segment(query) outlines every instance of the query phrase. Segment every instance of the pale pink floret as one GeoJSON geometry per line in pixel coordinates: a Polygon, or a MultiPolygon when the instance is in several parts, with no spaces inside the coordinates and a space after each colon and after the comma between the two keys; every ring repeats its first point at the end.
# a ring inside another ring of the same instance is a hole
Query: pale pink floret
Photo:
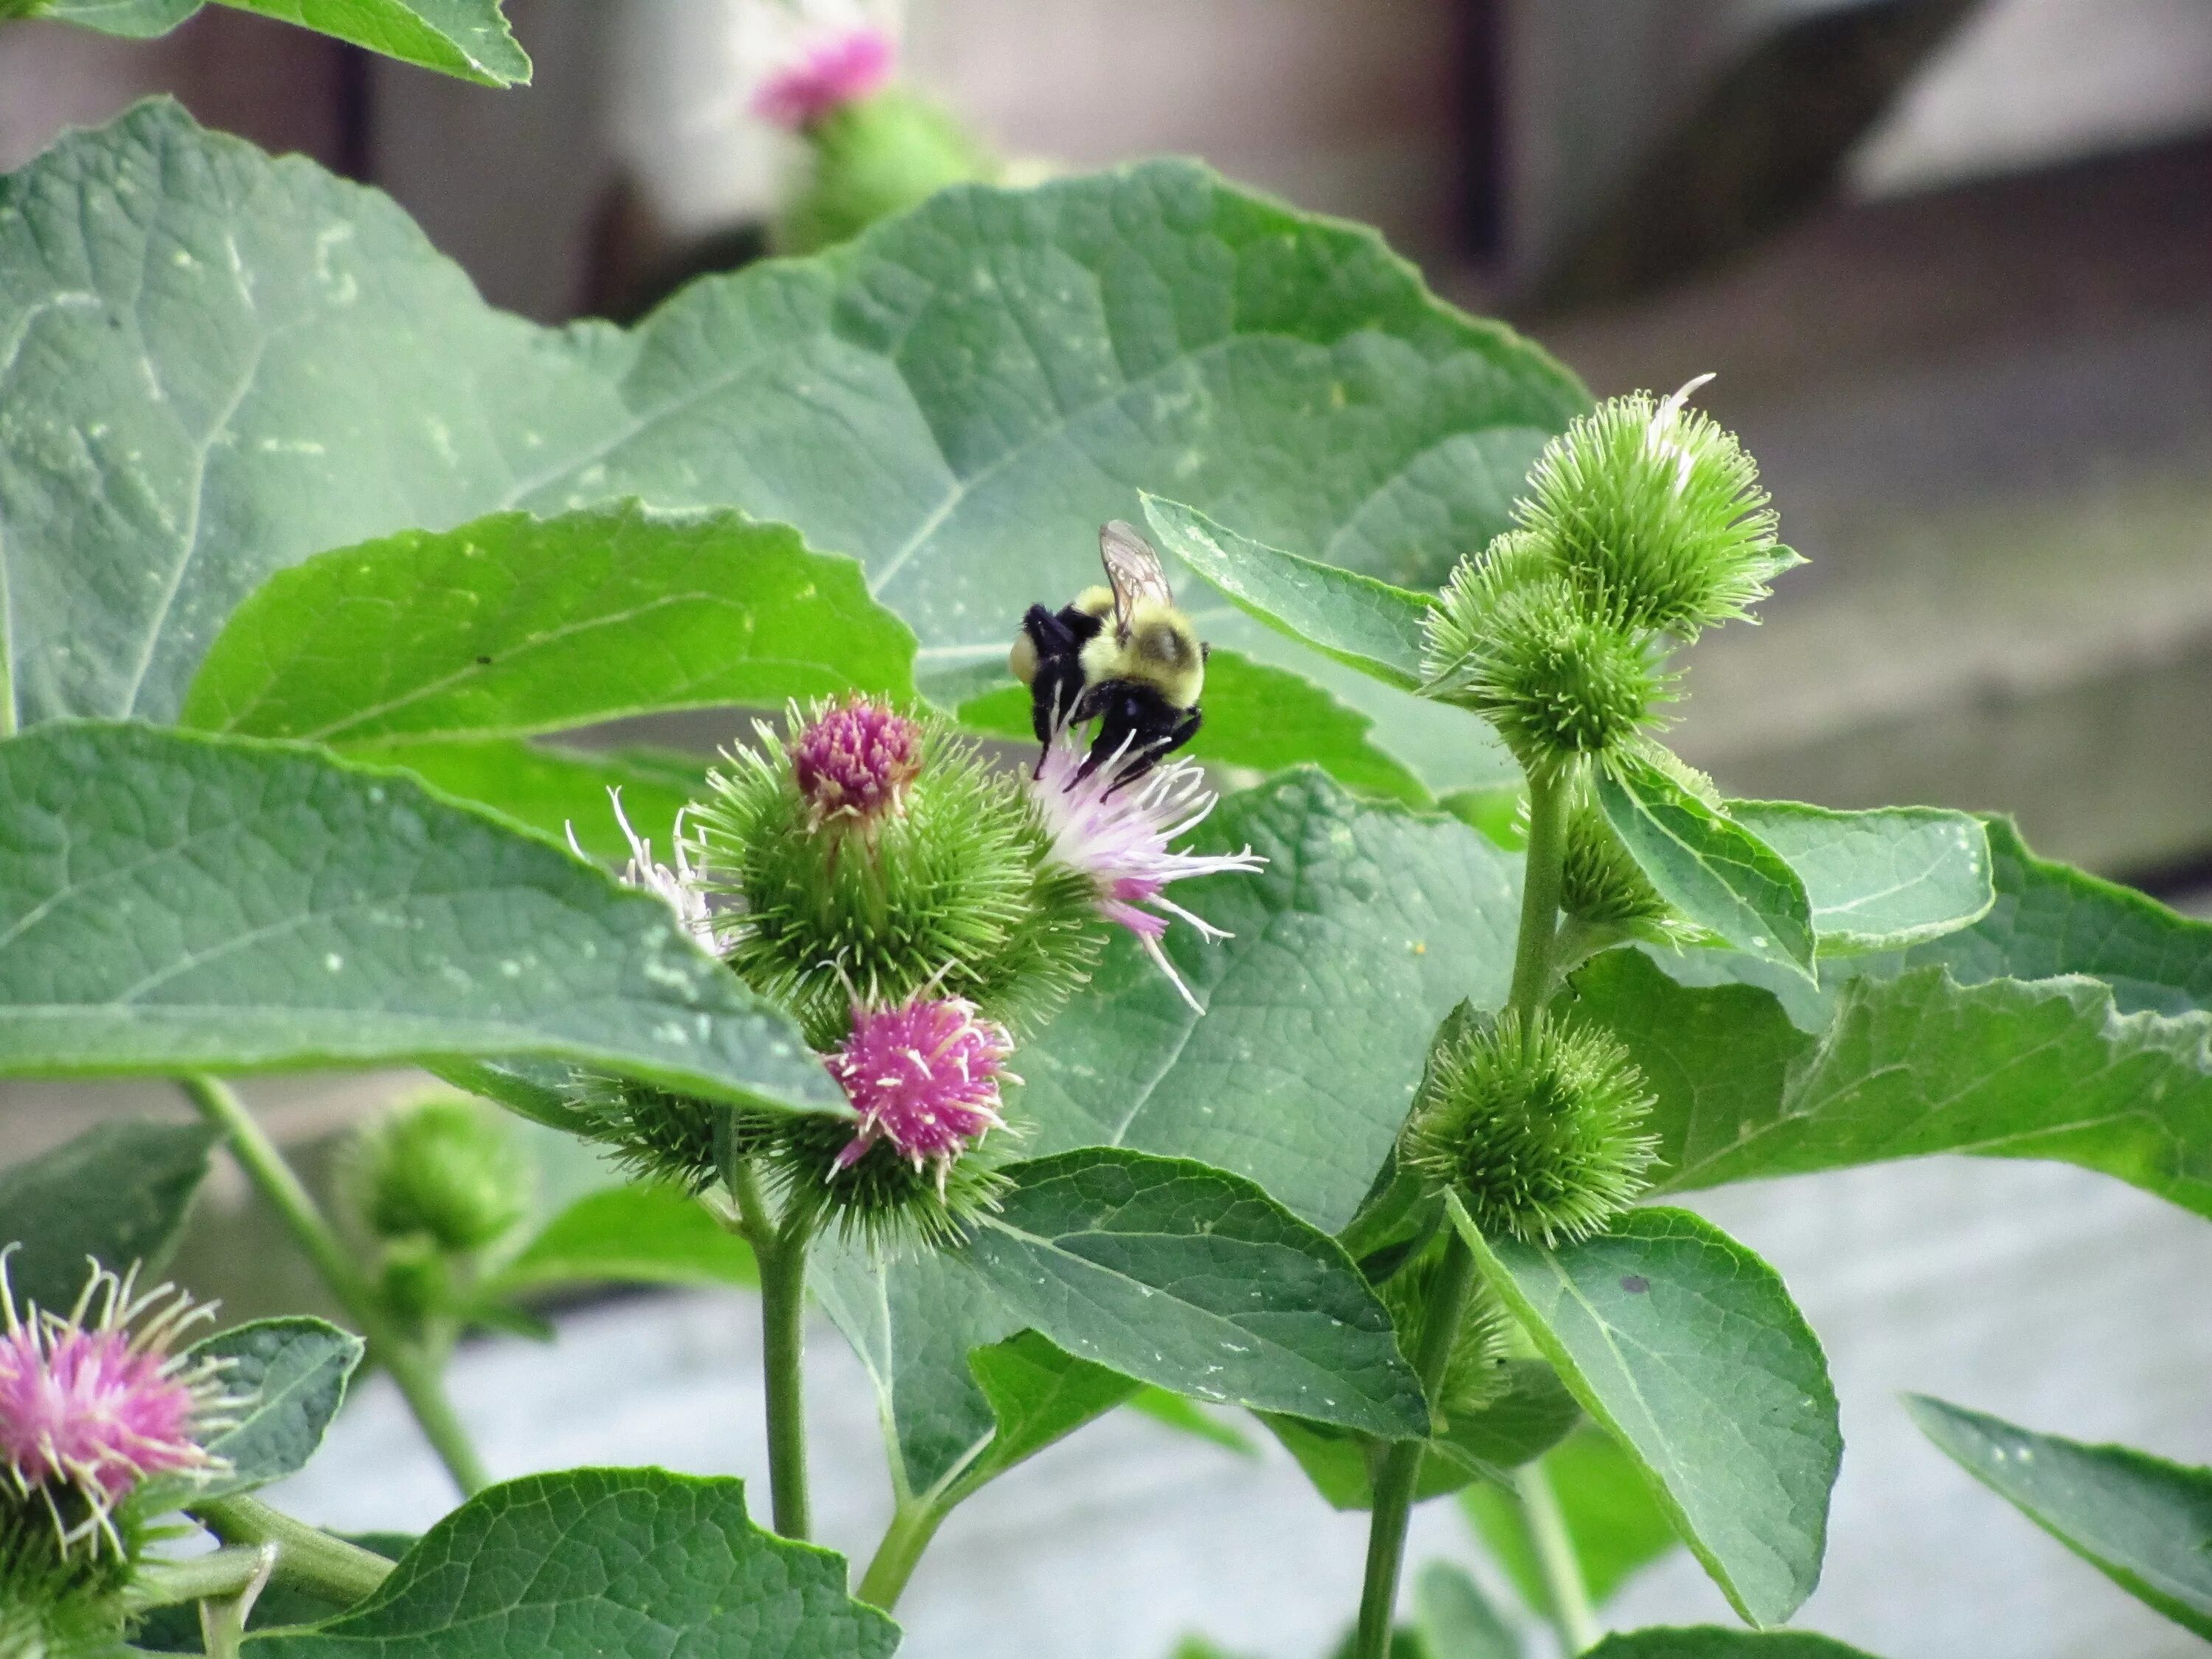
{"type": "Polygon", "coordinates": [[[767,78],[754,96],[751,109],[761,118],[793,131],[804,131],[843,106],[874,93],[891,77],[896,53],[890,35],[878,28],[861,27],[817,44],[795,64],[767,78]]]}
{"type": "MultiPolygon", "coordinates": [[[[692,861],[695,854],[703,859],[703,846],[687,836],[685,822],[690,808],[678,810],[672,828],[674,868],[659,864],[653,856],[651,840],[640,836],[626,818],[618,786],[607,789],[615,817],[632,853],[620,878],[625,885],[660,897],[703,951],[720,957],[728,945],[708,897],[703,871],[692,861]]],[[[566,826],[569,847],[578,858],[588,860],[571,822],[566,826]]]]}
{"type": "Polygon", "coordinates": [[[814,829],[840,819],[866,824],[899,808],[921,764],[922,730],[917,722],[878,702],[857,697],[824,711],[803,728],[790,748],[794,779],[808,805],[810,823],[814,829]]]}
{"type": "Polygon", "coordinates": [[[96,1264],[74,1309],[65,1317],[27,1304],[19,1312],[5,1271],[9,1248],[0,1251],[0,1459],[7,1478],[21,1496],[42,1498],[59,1531],[64,1550],[88,1537],[104,1536],[120,1547],[111,1512],[143,1480],[171,1474],[201,1478],[224,1466],[201,1443],[236,1421],[229,1413],[243,1402],[223,1393],[221,1360],[192,1358],[170,1352],[180,1334],[213,1314],[166,1283],[143,1295],[134,1294],[135,1270],[118,1277],[96,1264]],[[72,1490],[82,1504],[64,1504],[72,1490]]]}
{"type": "Polygon", "coordinates": [[[1165,897],[1164,889],[1179,879],[1215,873],[1257,872],[1267,861],[1247,848],[1237,854],[1201,855],[1172,850],[1170,842],[1192,830],[1211,812],[1218,797],[1206,787],[1202,769],[1188,762],[1161,766],[1135,782],[1121,784],[1119,757],[1078,779],[1088,750],[1064,726],[1055,732],[1031,782],[1032,795],[1051,836],[1049,857],[1091,878],[1100,915],[1133,932],[1193,1011],[1204,1012],[1158,944],[1173,919],[1182,919],[1210,941],[1231,936],[1165,897]]]}
{"type": "Polygon", "coordinates": [[[855,1009],[851,1036],[824,1063],[860,1116],[860,1129],[834,1162],[836,1170],[851,1167],[880,1139],[917,1169],[935,1162],[940,1190],[951,1164],[992,1128],[1001,1127],[1000,1083],[1012,1042],[1003,1026],[979,1017],[974,1005],[962,999],[919,995],[897,1006],[855,1009]]]}

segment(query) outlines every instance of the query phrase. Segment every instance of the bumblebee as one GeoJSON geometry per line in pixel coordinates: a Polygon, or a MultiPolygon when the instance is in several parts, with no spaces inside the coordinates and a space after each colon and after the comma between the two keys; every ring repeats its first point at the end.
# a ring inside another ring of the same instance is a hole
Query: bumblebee
{"type": "Polygon", "coordinates": [[[1034,730],[1047,751],[1060,728],[1097,720],[1097,737],[1075,776],[1079,781],[1109,763],[1117,767],[1113,789],[1139,778],[1199,731],[1206,647],[1188,618],[1176,608],[1158,553],[1129,524],[1116,520],[1101,526],[1099,546],[1109,584],[1086,589],[1055,614],[1039,604],[1029,606],[1009,659],[1010,670],[1031,692],[1034,730]]]}

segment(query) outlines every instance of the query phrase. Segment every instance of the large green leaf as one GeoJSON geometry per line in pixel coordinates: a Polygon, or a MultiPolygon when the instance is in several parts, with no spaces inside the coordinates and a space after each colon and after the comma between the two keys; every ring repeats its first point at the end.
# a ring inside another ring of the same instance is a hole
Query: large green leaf
{"type": "Polygon", "coordinates": [[[697,1200],[672,1188],[630,1184],[586,1194],[551,1219],[486,1287],[486,1294],[498,1296],[554,1285],[597,1283],[754,1286],[758,1284],[757,1267],[748,1244],[716,1222],[697,1200]]]}
{"type": "Polygon", "coordinates": [[[1199,1399],[1302,1415],[1391,1439],[1423,1436],[1430,1417],[1418,1380],[1400,1354],[1388,1316],[1341,1248],[1245,1180],[1190,1160],[1157,1158],[1121,1149],[1091,1148],[1013,1165],[1012,1183],[997,1209],[981,1218],[959,1256],[1024,1322],[1076,1357],[1199,1399]]]}
{"type": "Polygon", "coordinates": [[[349,769],[309,748],[115,724],[63,722],[0,743],[0,1073],[20,1075],[258,1069],[512,1054],[592,1063],[733,1102],[835,1108],[842,1102],[787,1018],[757,1000],[694,945],[659,900],[625,890],[561,850],[440,802],[404,775],[349,769]]]}
{"type": "Polygon", "coordinates": [[[539,520],[520,511],[495,514],[444,532],[414,532],[325,554],[271,577],[234,613],[193,679],[180,719],[188,726],[250,735],[310,738],[352,750],[427,738],[483,738],[553,731],[649,711],[744,703],[768,705],[853,690],[911,699],[912,634],[869,598],[859,567],[848,558],[810,553],[794,531],[727,513],[659,514],[629,501],[539,520]]]}
{"type": "Polygon", "coordinates": [[[1798,1607],[1819,1581],[1830,1494],[1843,1451],[1835,1399],[1820,1346],[1771,1267],[1704,1219],[1682,1211],[1643,1208],[1621,1216],[1608,1234],[1553,1249],[1480,1237],[1454,1203],[1455,1218],[1490,1280],[1583,1406],[1638,1462],[1648,1486],[1735,1608],[1753,1625],[1778,1625],[1798,1607]]]}
{"type": "MultiPolygon", "coordinates": [[[[1602,1606],[1637,1571],[1674,1549],[1679,1541],[1668,1515],[1655,1500],[1635,1459],[1606,1432],[1587,1423],[1545,1455],[1541,1469],[1560,1510],[1583,1581],[1594,1604],[1602,1606]]],[[[1492,1483],[1468,1486],[1459,1500],[1491,1553],[1528,1606],[1540,1616],[1553,1615],[1550,1591],[1517,1494],[1492,1483]]]]}
{"type": "Polygon", "coordinates": [[[1655,1628],[1611,1635],[1587,1652],[1586,1659],[1873,1659],[1872,1656],[1824,1636],[1808,1632],[1772,1631],[1758,1632],[1710,1627],[1655,1628]]]}
{"type": "Polygon", "coordinates": [[[690,1478],[657,1470],[585,1469],[519,1480],[487,1489],[438,1523],[401,1560],[375,1593],[342,1618],[311,1630],[253,1636],[246,1650],[264,1659],[577,1659],[609,1654],[695,1655],[719,1659],[887,1659],[897,1643],[898,1629],[887,1616],[847,1596],[842,1557],[766,1534],[748,1519],[742,1481],[690,1478]]]}
{"type": "Polygon", "coordinates": [[[1505,995],[1517,917],[1519,863],[1456,820],[1354,800],[1326,779],[1309,771],[1225,799],[1192,840],[1203,851],[1251,847],[1269,860],[1264,871],[1178,885],[1173,896],[1235,937],[1207,945],[1176,928],[1166,945],[1206,1012],[1194,1014],[1129,941],[1110,946],[1088,990],[1022,1050],[1020,1115],[1035,1125],[1039,1152],[1109,1145],[1200,1160],[1253,1180],[1291,1210],[1325,1231],[1343,1227],[1358,1206],[1401,1125],[1437,1024],[1462,997],[1493,1006],[1505,995]]]}
{"type": "MultiPolygon", "coordinates": [[[[1431,804],[1428,792],[1412,771],[1369,741],[1373,720],[1299,675],[1254,661],[1232,650],[1213,649],[1206,659],[1205,701],[1206,723],[1184,752],[1199,759],[1268,774],[1305,761],[1316,764],[1355,793],[1424,806],[1431,804]]],[[[963,703],[958,712],[962,725],[971,730],[1033,742],[1030,695],[1027,688],[1011,684],[963,703]]]]}
{"type": "Polygon", "coordinates": [[[253,1490],[305,1468],[343,1400],[349,1381],[363,1355],[362,1340],[316,1318],[295,1316],[252,1322],[216,1334],[191,1349],[194,1358],[213,1357],[227,1361],[222,1380],[225,1392],[250,1402],[235,1413],[237,1424],[207,1442],[207,1449],[228,1462],[229,1468],[205,1484],[172,1489],[175,1501],[201,1500],[253,1490]]]}
{"type": "Polygon", "coordinates": [[[266,576],[320,550],[518,507],[547,514],[634,495],[663,508],[735,506],[862,561],[872,592],[914,626],[934,696],[955,702],[997,682],[1024,605],[1061,602],[1097,575],[1097,524],[1139,515],[1138,489],[1156,484],[1274,544],[1397,581],[1435,582],[1455,556],[1500,529],[1528,463],[1585,401],[1571,376],[1510,331],[1443,306],[1370,234],[1236,191],[1194,163],[1164,161],[1023,191],[957,188],[828,253],[698,283],[631,333],[592,325],[551,332],[489,309],[386,198],[199,129],[173,105],[153,104],[57,145],[0,192],[0,493],[18,718],[115,714],[167,720],[228,612],[266,576]]]}
{"type": "Polygon", "coordinates": [[[1966,813],[1910,806],[1844,813],[1793,802],[1729,801],[1726,816],[1781,855],[1804,884],[1822,957],[1899,949],[1954,933],[1987,915],[1995,901],[1988,837],[1982,822],[1966,813]]]}
{"type": "Polygon", "coordinates": [[[1371,577],[1262,544],[1227,528],[1188,507],[1148,495],[1143,498],[1146,518],[1162,549],[1176,554],[1239,608],[1271,629],[1315,647],[1334,659],[1404,690],[1423,684],[1426,618],[1437,604],[1434,596],[1397,587],[1371,577]]]}
{"type": "Polygon", "coordinates": [[[1802,880],[1775,850],[1644,757],[1630,756],[1600,770],[1595,797],[1607,820],[1659,893],[1691,921],[1755,957],[1812,977],[1815,939],[1811,905],[1802,880]]]}
{"type": "Polygon", "coordinates": [[[2204,1215],[2212,1215],[2212,1014],[2119,1014],[2108,986],[2084,976],[1959,986],[1940,964],[1848,981],[1834,994],[1829,1024],[1818,1035],[1802,1030],[1772,994],[1748,985],[1683,987],[1638,952],[1603,954],[1575,976],[1581,1007],[1624,1041],[1657,1098],[1649,1125],[1660,1139],[1655,1183],[1666,1191],[1944,1152],[2064,1160],[2109,1173],[2204,1215]]]}
{"type": "Polygon", "coordinates": [[[126,1121],[97,1125],[50,1152],[0,1171],[0,1249],[14,1246],[6,1258],[6,1273],[19,1309],[27,1303],[66,1313],[86,1285],[91,1257],[118,1273],[140,1262],[146,1275],[159,1273],[181,1232],[191,1200],[208,1172],[210,1154],[220,1134],[204,1125],[126,1121]]]}
{"type": "MultiPolygon", "coordinates": [[[[490,86],[503,87],[529,81],[532,65],[507,25],[497,0],[219,0],[220,3],[309,27],[392,58],[490,86]]],[[[49,16],[118,35],[145,39],[165,33],[200,10],[201,0],[33,0],[30,15],[49,16]]]]}
{"type": "Polygon", "coordinates": [[[1034,1332],[1025,1331],[1006,1341],[975,1350],[969,1363],[994,1419],[994,1434],[981,1456],[965,1470],[949,1497],[955,1502],[1109,1409],[1132,1399],[1143,1385],[1111,1370],[1068,1354],[1034,1332]]]}
{"type": "Polygon", "coordinates": [[[2134,1595],[2201,1637],[2212,1638],[2212,1469],[2175,1464],[2120,1445],[2091,1445],[2041,1434],[1926,1396],[1907,1396],[1906,1405],[1917,1424],[1940,1449],[2060,1541],[2134,1595]]]}
{"type": "Polygon", "coordinates": [[[449,798],[488,808],[553,838],[565,840],[572,831],[587,854],[619,866],[632,854],[611,805],[610,791],[619,790],[623,816],[664,862],[670,857],[675,817],[689,802],[704,795],[707,763],[696,757],[656,750],[592,751],[509,738],[380,745],[369,754],[376,763],[404,768],[449,798]]]}

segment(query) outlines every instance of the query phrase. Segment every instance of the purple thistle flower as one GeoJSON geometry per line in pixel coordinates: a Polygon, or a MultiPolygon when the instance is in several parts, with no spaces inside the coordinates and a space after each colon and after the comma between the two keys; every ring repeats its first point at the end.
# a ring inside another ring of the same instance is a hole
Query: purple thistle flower
{"type": "Polygon", "coordinates": [[[220,1376],[227,1362],[171,1353],[178,1336],[214,1313],[166,1283],[142,1295],[134,1294],[136,1268],[118,1277],[95,1263],[74,1309],[64,1317],[27,1303],[19,1312],[5,1271],[9,1246],[0,1253],[0,1469],[21,1497],[41,1498],[56,1526],[64,1553],[79,1540],[103,1537],[122,1548],[111,1516],[115,1507],[148,1477],[173,1474],[201,1479],[228,1466],[201,1444],[212,1433],[235,1425],[229,1413],[245,1402],[224,1393],[220,1376]],[[73,1522],[64,1514],[63,1498],[73,1492],[87,1512],[73,1522]]]}
{"type": "Polygon", "coordinates": [[[921,768],[923,733],[919,723],[880,703],[856,696],[820,713],[800,731],[790,750],[795,781],[807,802],[810,829],[849,817],[865,827],[898,808],[921,768]]]}
{"type": "Polygon", "coordinates": [[[1004,1127],[999,1084],[1012,1046],[1008,1032],[995,1022],[979,1018],[975,1006],[964,1000],[920,994],[896,1006],[854,1009],[851,1036],[824,1063],[860,1116],[860,1130],[836,1158],[833,1172],[850,1168],[881,1139],[919,1170],[926,1162],[935,1162],[940,1194],[951,1164],[993,1127],[1004,1127]]]}
{"type": "Polygon", "coordinates": [[[1218,796],[1205,786],[1202,769],[1188,761],[1164,766],[1124,786],[1120,756],[1084,777],[1078,776],[1088,752],[1063,724],[1054,733],[1031,782],[1031,793],[1052,841],[1048,856],[1092,879],[1098,914],[1133,932],[1193,1012],[1204,1012],[1158,944],[1174,918],[1187,922],[1210,941],[1231,936],[1164,896],[1164,888],[1178,879],[1215,873],[1257,872],[1267,861],[1247,848],[1234,854],[1200,855],[1171,850],[1170,842],[1190,831],[1211,812],[1218,796]]]}
{"type": "MultiPolygon", "coordinates": [[[[614,816],[631,850],[631,857],[619,878],[626,886],[660,897],[703,951],[720,957],[727,946],[709,902],[703,868],[691,860],[695,853],[703,860],[704,847],[694,838],[688,842],[684,820],[690,808],[678,810],[672,828],[674,868],[660,865],[653,859],[651,841],[638,835],[629,822],[622,805],[620,787],[607,788],[614,816]]],[[[578,858],[589,860],[570,822],[567,826],[568,844],[578,858]]]]}
{"type": "Polygon", "coordinates": [[[805,131],[843,106],[874,93],[890,79],[895,65],[896,50],[890,34],[876,27],[859,27],[817,43],[799,63],[767,78],[752,98],[752,112],[761,118],[792,131],[805,131]]]}

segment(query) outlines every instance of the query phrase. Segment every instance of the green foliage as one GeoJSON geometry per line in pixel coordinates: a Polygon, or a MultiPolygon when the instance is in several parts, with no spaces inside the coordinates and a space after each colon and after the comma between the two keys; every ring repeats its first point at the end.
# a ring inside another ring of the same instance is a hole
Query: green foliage
{"type": "MultiPolygon", "coordinates": [[[[1594,1604],[1601,1606],[1639,1569],[1673,1550],[1679,1541],[1667,1513],[1654,1498],[1636,1460],[1605,1431],[1588,1423],[1545,1453],[1541,1469],[1559,1505],[1583,1583],[1594,1604]]],[[[1507,1573],[1525,1605],[1540,1617],[1552,1617],[1554,1609],[1518,1496],[1498,1485],[1471,1485],[1461,1495],[1460,1503],[1498,1565],[1507,1573]]]]}
{"type": "Polygon", "coordinates": [[[1779,854],[1805,886],[1820,954],[1826,957],[1902,949],[1953,933],[1987,915],[1996,900],[1988,834],[1981,822],[1967,814],[1930,808],[1891,808],[1855,812],[1833,811],[1798,803],[1729,801],[1727,817],[1779,854]]]}
{"type": "Polygon", "coordinates": [[[687,1478],[657,1470],[580,1470],[519,1480],[487,1489],[441,1521],[407,1553],[376,1593],[337,1620],[313,1628],[255,1636],[246,1650],[258,1659],[336,1659],[371,1650],[384,1659],[539,1659],[553,1655],[678,1650],[714,1654],[720,1659],[889,1659],[898,1634],[889,1618],[848,1597],[842,1558],[765,1534],[748,1519],[742,1481],[687,1478]]]}
{"type": "Polygon", "coordinates": [[[933,101],[903,87],[893,86],[842,105],[805,129],[804,136],[811,153],[804,175],[787,202],[774,229],[776,252],[791,255],[810,254],[848,240],[878,221],[914,207],[940,189],[957,184],[989,181],[999,171],[995,159],[956,117],[933,101]]]}
{"type": "Polygon", "coordinates": [[[795,531],[728,513],[659,513],[628,500],[540,520],[526,512],[497,513],[443,532],[413,531],[320,555],[271,577],[234,611],[194,676],[179,719],[188,726],[250,735],[310,738],[356,752],[425,741],[478,740],[549,732],[645,712],[748,703],[761,707],[852,691],[911,698],[912,633],[870,599],[856,563],[809,550],[795,531]]]}
{"type": "Polygon", "coordinates": [[[1872,1656],[1824,1636],[1798,1632],[1750,1632],[1723,1627],[1654,1628],[1609,1636],[1589,1651],[1588,1659],[1873,1659],[1872,1656]]]}
{"type": "Polygon", "coordinates": [[[486,1285],[487,1294],[508,1295],[555,1286],[592,1283],[757,1286],[757,1267],[745,1242],[719,1224],[699,1202],[676,1188],[654,1185],[625,1185],[586,1194],[549,1221],[486,1285]]]}
{"type": "MultiPolygon", "coordinates": [[[[404,62],[491,87],[506,87],[530,81],[532,66],[510,31],[497,0],[219,0],[236,9],[298,24],[404,62]]],[[[143,39],[163,34],[198,13],[204,0],[31,0],[28,15],[56,18],[112,34],[143,39]]]]}
{"type": "Polygon", "coordinates": [[[249,1492],[295,1473],[311,1459],[344,1398],[347,1387],[365,1352],[360,1339],[315,1318],[287,1317],[249,1322],[208,1337],[187,1352],[191,1358],[218,1357],[226,1362],[222,1382],[227,1394],[250,1401],[236,1415],[236,1425],[205,1442],[208,1451],[228,1462],[229,1468],[204,1482],[153,1482],[138,1499],[148,1510],[249,1492]]]}
{"type": "Polygon", "coordinates": [[[586,854],[619,869],[633,854],[611,803],[611,791],[619,790],[622,815],[661,859],[674,844],[676,815],[703,791],[708,764],[702,758],[648,749],[593,751],[509,738],[380,744],[372,752],[374,762],[409,770],[441,795],[500,814],[550,838],[565,841],[572,833],[586,854]]]}
{"type": "Polygon", "coordinates": [[[1644,1187],[1655,1142],[1643,1127],[1652,1103],[1649,1090],[1621,1045],[1599,1027],[1560,1022],[1540,1012],[1526,1021],[1514,1010],[1482,1017],[1463,1003],[1438,1030],[1399,1151],[1403,1165],[1459,1200],[1484,1234],[1545,1244],[1587,1237],[1628,1205],[1644,1187]]]}
{"type": "Polygon", "coordinates": [[[1779,1624],[1797,1609],[1819,1580],[1830,1494],[1843,1451],[1835,1399],[1820,1349],[1773,1270],[1747,1249],[1688,1212],[1640,1208],[1617,1219],[1611,1233],[1553,1249],[1484,1237],[1454,1213],[1483,1271],[1583,1407],[1634,1458],[1650,1491],[1741,1616],[1755,1626],[1779,1624]]]}
{"type": "Polygon", "coordinates": [[[1413,1626],[1428,1659],[1519,1659],[1522,1650],[1518,1637],[1467,1573],[1446,1561],[1431,1561],[1421,1567],[1413,1584],[1413,1626]]]}
{"type": "Polygon", "coordinates": [[[125,1121],[97,1125],[55,1149],[0,1171],[0,1249],[11,1246],[4,1269],[19,1309],[27,1304],[64,1314],[74,1304],[88,1276],[88,1256],[118,1274],[138,1262],[147,1275],[159,1274],[180,1235],[193,1197],[208,1172],[210,1152],[218,1135],[206,1126],[125,1121]]]}
{"type": "Polygon", "coordinates": [[[64,1075],[216,1068],[235,1071],[477,1054],[532,1054],[580,1060],[754,1104],[815,1107],[841,1103],[792,1026],[699,952],[659,900],[624,890],[562,851],[440,802],[404,776],[352,769],[305,747],[169,732],[135,725],[68,722],[0,743],[0,910],[10,942],[0,962],[0,1074],[64,1075]]]}
{"type": "Polygon", "coordinates": [[[2212,1639],[2212,1469],[2178,1465],[2120,1445],[2091,1445],[2033,1432],[1999,1419],[1924,1396],[1907,1396],[1906,1407],[1924,1433],[1956,1462],[2122,1588],[2199,1636],[2212,1639]]]}
{"type": "Polygon", "coordinates": [[[1143,1385],[1111,1370],[1071,1355],[1030,1330],[996,1344],[975,1349],[969,1362],[994,1420],[994,1432],[982,1454],[963,1472],[943,1501],[954,1504],[1077,1428],[1138,1395],[1143,1385]]]}

